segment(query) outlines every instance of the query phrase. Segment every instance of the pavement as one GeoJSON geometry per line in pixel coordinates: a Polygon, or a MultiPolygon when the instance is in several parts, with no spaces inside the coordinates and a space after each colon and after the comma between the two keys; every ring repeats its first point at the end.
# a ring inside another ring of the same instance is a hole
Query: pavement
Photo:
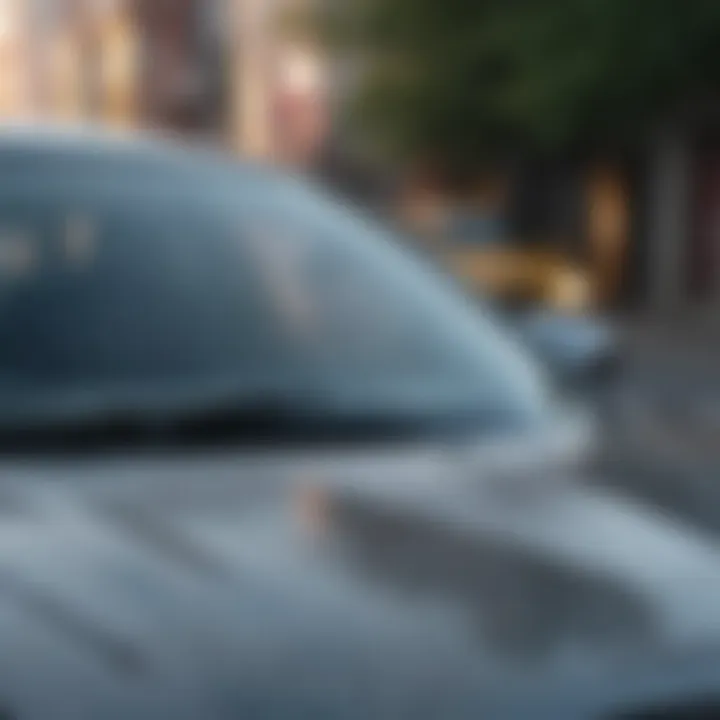
{"type": "Polygon", "coordinates": [[[630,418],[641,423],[645,415],[647,420],[663,421],[679,440],[702,443],[710,439],[720,453],[720,309],[709,317],[682,317],[662,323],[627,323],[620,331],[627,363],[627,371],[620,394],[630,418]]]}
{"type": "Polygon", "coordinates": [[[626,366],[623,378],[613,394],[610,413],[605,428],[605,445],[599,465],[598,482],[650,504],[662,512],[683,518],[698,527],[720,536],[720,313],[702,323],[694,317],[683,322],[628,322],[621,331],[626,366]]]}

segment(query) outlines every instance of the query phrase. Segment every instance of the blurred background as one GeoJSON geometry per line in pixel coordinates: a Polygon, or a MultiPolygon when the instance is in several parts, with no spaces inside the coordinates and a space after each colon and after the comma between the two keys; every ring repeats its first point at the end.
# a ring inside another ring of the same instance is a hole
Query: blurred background
{"type": "Polygon", "coordinates": [[[480,293],[506,305],[611,324],[624,372],[615,386],[606,473],[617,471],[626,490],[670,503],[720,530],[720,501],[707,503],[720,472],[720,41],[720,4],[712,0],[459,0],[31,0],[0,0],[0,116],[7,121],[38,120],[164,130],[241,155],[282,164],[313,176],[391,222],[480,293]]]}
{"type": "Polygon", "coordinates": [[[582,269],[593,304],[601,307],[663,311],[708,308],[720,295],[720,254],[717,238],[717,206],[720,199],[717,88],[720,71],[720,12],[713,3],[694,1],[681,10],[671,1],[626,3],[617,0],[516,2],[452,0],[439,6],[429,0],[359,0],[326,4],[312,0],[4,0],[0,1],[0,112],[4,118],[97,122],[126,127],[156,127],[318,173],[344,190],[432,235],[472,235],[476,241],[504,239],[508,243],[582,269]]]}

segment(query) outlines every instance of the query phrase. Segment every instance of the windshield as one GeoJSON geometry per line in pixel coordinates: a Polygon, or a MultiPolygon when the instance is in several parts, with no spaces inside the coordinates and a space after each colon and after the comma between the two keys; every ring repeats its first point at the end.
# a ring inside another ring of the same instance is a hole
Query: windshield
{"type": "Polygon", "coordinates": [[[486,418],[491,411],[520,423],[534,422],[545,412],[545,388],[535,369],[492,320],[383,231],[296,179],[261,173],[218,173],[213,182],[184,182],[160,175],[152,182],[36,185],[17,183],[0,193],[0,380],[5,410],[67,404],[80,397],[111,403],[133,395],[148,398],[231,385],[251,394],[253,390],[321,397],[342,407],[428,414],[476,410],[486,418]]]}

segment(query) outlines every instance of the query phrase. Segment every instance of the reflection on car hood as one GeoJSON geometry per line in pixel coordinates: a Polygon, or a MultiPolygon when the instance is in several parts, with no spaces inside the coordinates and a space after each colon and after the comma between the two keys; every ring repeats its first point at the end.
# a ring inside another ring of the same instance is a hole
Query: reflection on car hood
{"type": "Polygon", "coordinates": [[[527,713],[546,703],[555,718],[612,694],[620,698],[634,672],[651,666],[653,654],[672,657],[720,635],[718,551],[702,537],[640,507],[590,489],[555,472],[494,468],[486,473],[476,451],[426,447],[407,451],[280,457],[238,455],[136,458],[3,464],[0,497],[0,709],[20,718],[438,717],[488,717],[527,713]]]}

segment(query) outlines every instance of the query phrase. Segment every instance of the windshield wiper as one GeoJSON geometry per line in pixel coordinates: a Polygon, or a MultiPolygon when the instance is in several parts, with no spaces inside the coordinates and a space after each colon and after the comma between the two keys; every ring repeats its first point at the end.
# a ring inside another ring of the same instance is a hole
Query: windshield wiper
{"type": "Polygon", "coordinates": [[[37,413],[16,417],[0,417],[0,452],[65,451],[130,447],[160,448],[181,446],[185,448],[244,444],[248,445],[381,442],[407,440],[424,436],[454,436],[506,428],[508,423],[501,413],[475,410],[454,412],[444,411],[391,410],[386,407],[360,408],[324,401],[321,397],[303,396],[271,392],[256,393],[216,397],[209,401],[173,404],[163,407],[99,407],[63,412],[61,408],[51,413],[37,413]]]}
{"type": "Polygon", "coordinates": [[[98,402],[82,404],[71,402],[65,408],[61,402],[49,407],[26,409],[0,417],[0,450],[25,450],[31,449],[69,450],[93,447],[149,446],[185,444],[195,442],[221,441],[228,436],[265,436],[271,432],[284,432],[302,423],[305,412],[300,405],[281,394],[254,394],[235,399],[232,395],[222,398],[211,396],[208,400],[178,399],[168,402],[98,402]]]}

